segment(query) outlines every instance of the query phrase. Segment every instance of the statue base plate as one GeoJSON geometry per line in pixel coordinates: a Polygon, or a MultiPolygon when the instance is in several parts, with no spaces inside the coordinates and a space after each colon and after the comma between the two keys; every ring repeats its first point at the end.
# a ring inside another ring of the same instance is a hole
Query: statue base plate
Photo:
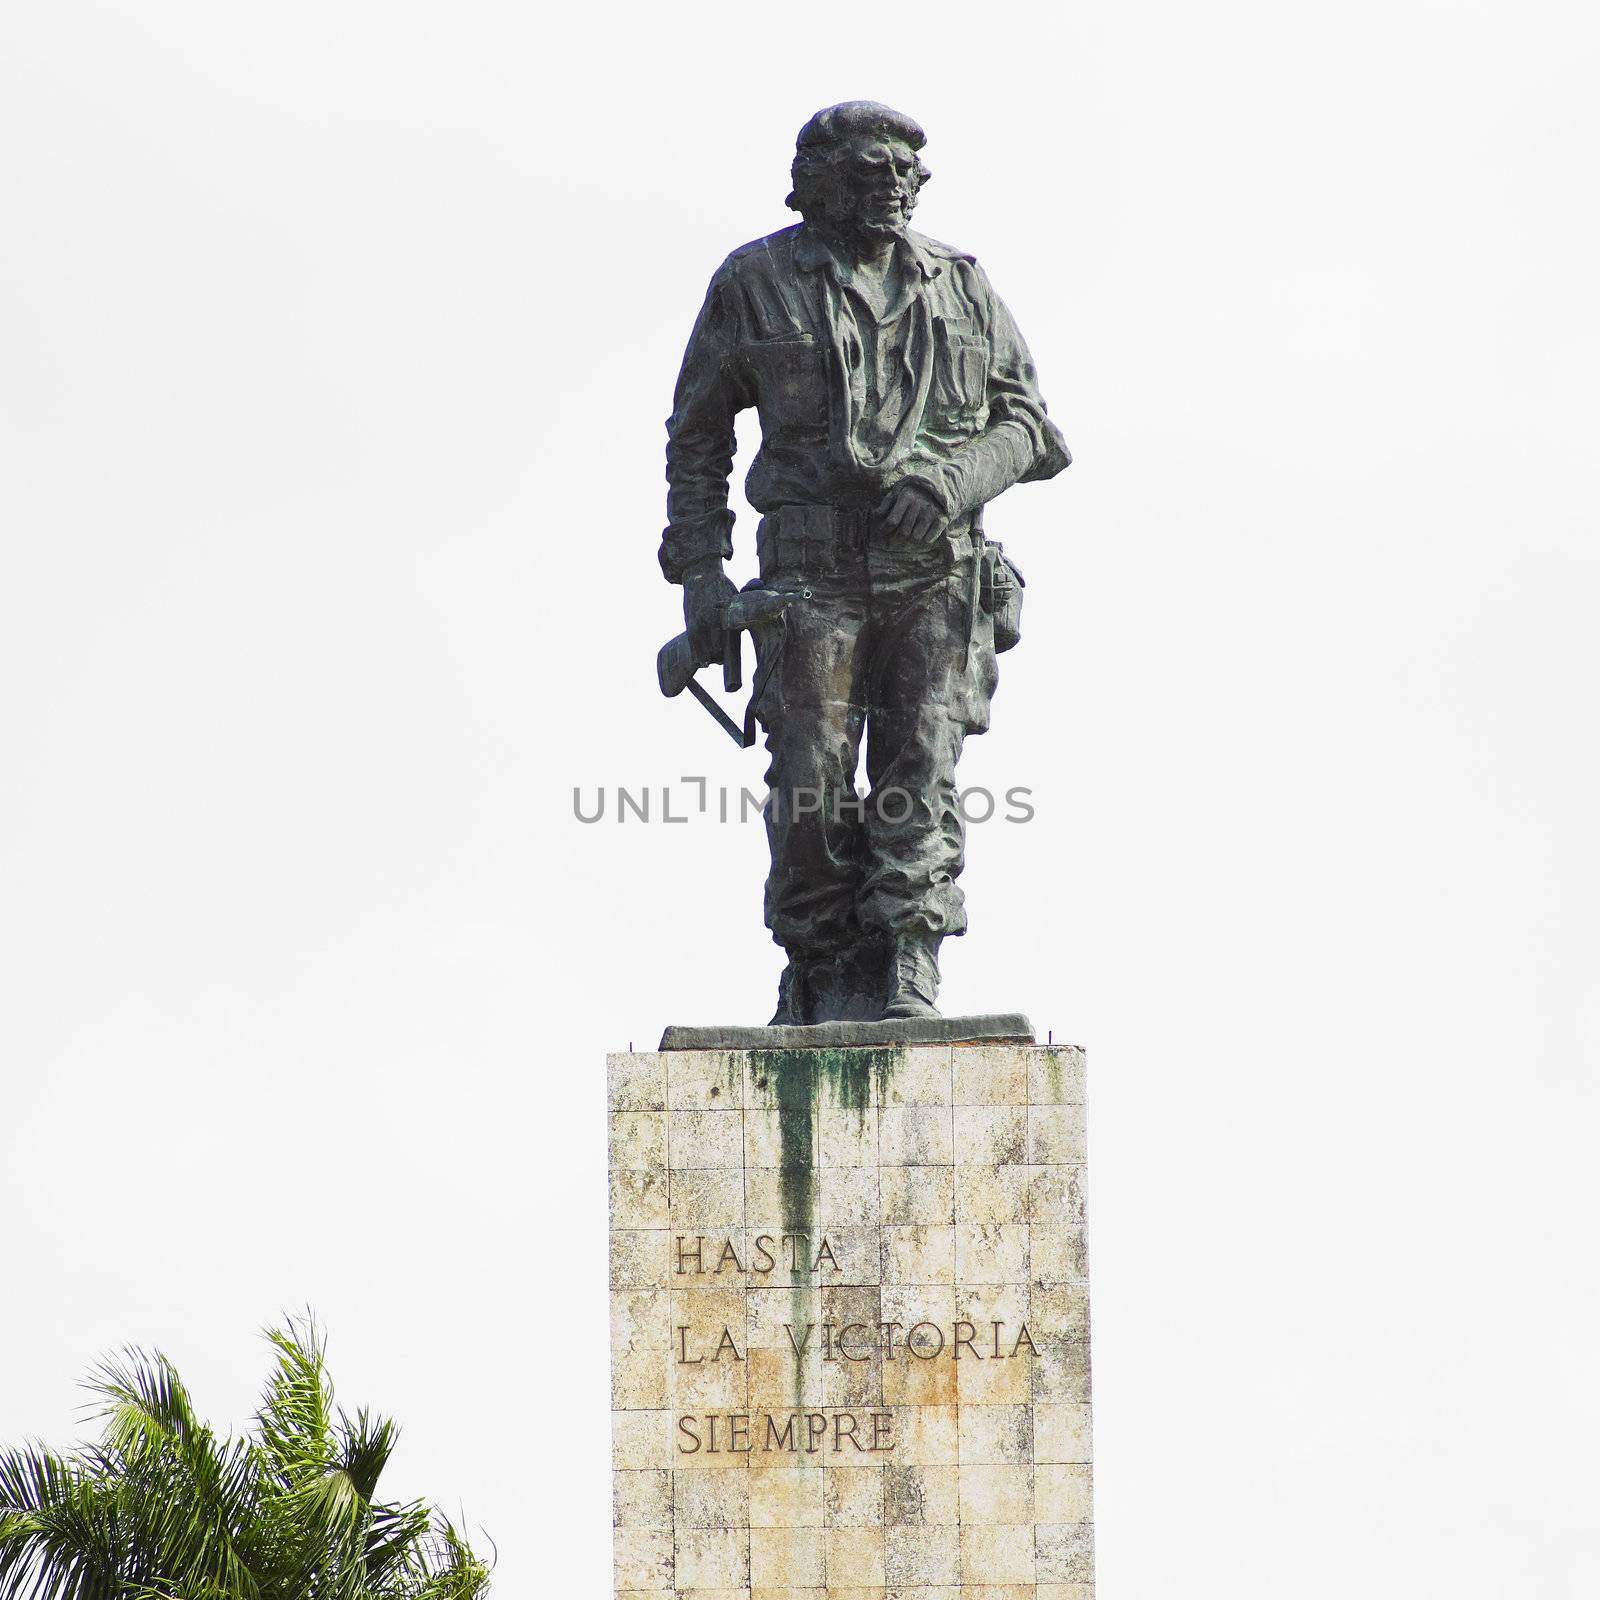
{"type": "Polygon", "coordinates": [[[1035,1034],[1029,1019],[1019,1012],[953,1017],[933,1017],[871,1021],[840,1021],[809,1025],[718,1025],[698,1026],[674,1025],[666,1027],[659,1046],[660,1051],[793,1049],[861,1047],[903,1044],[1035,1044],[1035,1034]]]}

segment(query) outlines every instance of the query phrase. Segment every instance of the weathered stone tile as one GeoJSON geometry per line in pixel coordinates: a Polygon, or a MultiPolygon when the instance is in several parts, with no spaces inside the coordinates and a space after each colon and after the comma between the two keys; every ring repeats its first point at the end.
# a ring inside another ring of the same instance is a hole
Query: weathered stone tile
{"type": "Polygon", "coordinates": [[[949,1224],[955,1221],[955,1172],[949,1167],[912,1166],[883,1166],[879,1175],[881,1218],[885,1224],[949,1224]]]}
{"type": "Polygon", "coordinates": [[[1039,1339],[1057,1343],[1087,1340],[1089,1333],[1089,1302],[1085,1289],[1080,1287],[1056,1287],[1033,1290],[1031,1297],[1031,1313],[1033,1330],[1039,1339]]]}
{"type": "Polygon", "coordinates": [[[995,1330],[992,1319],[966,1319],[966,1325],[975,1329],[970,1346],[964,1346],[957,1367],[957,1402],[962,1406],[1026,1405],[1032,1401],[1032,1353],[1022,1336],[1026,1323],[1015,1319],[1004,1319],[1001,1329],[995,1330]],[[1001,1354],[994,1355],[997,1344],[1001,1354]]]}
{"type": "Polygon", "coordinates": [[[745,1104],[745,1058],[741,1052],[696,1051],[672,1051],[663,1053],[666,1064],[667,1106],[672,1109],[711,1110],[742,1110],[745,1104]]]}
{"type": "Polygon", "coordinates": [[[668,1309],[666,1293],[653,1290],[613,1291],[611,1299],[612,1410],[648,1410],[664,1408],[668,1400],[668,1309]]]}
{"type": "Polygon", "coordinates": [[[1029,1173],[1036,1169],[1014,1166],[990,1167],[968,1165],[954,1169],[956,1223],[1011,1224],[1027,1221],[1029,1173]]]}
{"type": "Polygon", "coordinates": [[[791,1112],[770,1107],[755,1106],[744,1114],[744,1165],[816,1171],[822,1163],[818,1148],[818,1116],[800,1117],[791,1112]]]}
{"type": "Polygon", "coordinates": [[[822,1076],[814,1062],[808,1063],[797,1053],[787,1053],[777,1058],[761,1052],[751,1052],[746,1055],[745,1087],[745,1104],[747,1108],[763,1107],[775,1109],[780,1106],[815,1109],[819,1102],[822,1076]]]}
{"type": "Polygon", "coordinates": [[[675,1581],[677,1589],[740,1589],[748,1586],[751,1574],[750,1530],[746,1528],[679,1528],[675,1532],[675,1581]]]}
{"type": "Polygon", "coordinates": [[[1092,1450],[1091,1412],[1088,1404],[1036,1402],[1034,1408],[1035,1447],[1034,1452],[1036,1464],[1087,1464],[1091,1460],[1092,1450]]]}
{"type": "Polygon", "coordinates": [[[826,1581],[830,1597],[842,1591],[873,1589],[881,1590],[885,1580],[885,1530],[880,1526],[834,1526],[827,1529],[824,1537],[826,1581]]]}
{"type": "Polygon", "coordinates": [[[1014,1169],[1023,1181],[1024,1219],[1031,1223],[1083,1225],[1084,1220],[1083,1168],[1079,1166],[1035,1165],[1014,1169]]]}
{"type": "Polygon", "coordinates": [[[826,1521],[824,1497],[825,1473],[818,1468],[777,1467],[751,1472],[749,1477],[751,1528],[767,1527],[821,1529],[826,1521]]]}
{"type": "Polygon", "coordinates": [[[746,1292],[742,1289],[697,1288],[670,1292],[671,1342],[671,1404],[678,1410],[743,1410],[748,1398],[746,1292]]]}
{"type": "Polygon", "coordinates": [[[613,1526],[620,1528],[669,1529],[673,1526],[672,1473],[664,1469],[613,1471],[613,1526]]]}
{"type": "MultiPolygon", "coordinates": [[[[898,1331],[894,1333],[892,1350],[885,1349],[891,1360],[902,1359],[904,1341],[907,1331],[923,1323],[930,1323],[951,1330],[955,1315],[956,1291],[952,1284],[884,1284],[880,1291],[881,1321],[886,1324],[898,1324],[898,1331]]],[[[884,1335],[886,1346],[890,1336],[884,1335]]]]}
{"type": "Polygon", "coordinates": [[[1057,1583],[1040,1581],[1031,1593],[1029,1600],[1096,1600],[1092,1583],[1057,1583]]]}
{"type": "Polygon", "coordinates": [[[1026,1404],[962,1406],[959,1415],[959,1461],[962,1466],[992,1464],[1025,1464],[1033,1460],[1032,1407],[1026,1404]]]}
{"type": "Polygon", "coordinates": [[[826,1251],[819,1240],[815,1244],[815,1277],[823,1286],[877,1285],[880,1275],[880,1229],[875,1223],[869,1226],[841,1225],[825,1229],[826,1251]]]}
{"type": "Polygon", "coordinates": [[[667,1112],[669,1164],[672,1169],[744,1169],[744,1114],[742,1110],[675,1110],[667,1112]]]}
{"type": "Polygon", "coordinates": [[[1046,1464],[1035,1467],[1035,1505],[1032,1518],[1039,1524],[1054,1524],[1088,1522],[1092,1517],[1092,1467],[1086,1462],[1079,1464],[1046,1464]]]}
{"type": "MultiPolygon", "coordinates": [[[[828,1407],[846,1407],[856,1409],[881,1409],[885,1400],[881,1354],[874,1348],[867,1360],[844,1359],[836,1355],[832,1360],[824,1358],[820,1365],[819,1378],[821,1403],[828,1407]]],[[[869,1349],[867,1340],[876,1336],[853,1327],[847,1337],[847,1348],[855,1351],[869,1349]]]]}
{"type": "Polygon", "coordinates": [[[750,1404],[780,1408],[823,1401],[821,1292],[815,1289],[751,1290],[747,1296],[747,1332],[749,1340],[750,1404]]]}
{"type": "Polygon", "coordinates": [[[859,1167],[876,1163],[878,1158],[878,1108],[870,1105],[860,1108],[824,1106],[819,1111],[817,1133],[817,1160],[822,1167],[859,1167]]]}
{"type": "Polygon", "coordinates": [[[827,1526],[839,1528],[881,1528],[884,1523],[884,1467],[875,1465],[864,1467],[827,1467],[824,1473],[824,1507],[827,1526]]]}
{"type": "MultiPolygon", "coordinates": [[[[785,1227],[785,1218],[789,1203],[786,1197],[807,1192],[804,1185],[796,1185],[789,1181],[789,1175],[777,1168],[747,1166],[745,1172],[745,1212],[747,1225],[754,1236],[763,1233],[776,1240],[785,1227]]],[[[750,1114],[746,1113],[748,1145],[750,1114]]]]}
{"type": "Polygon", "coordinates": [[[1069,1341],[1041,1344],[1034,1366],[1034,1399],[1038,1402],[1067,1402],[1088,1403],[1091,1397],[1090,1347],[1086,1341],[1069,1341]]]}
{"type": "Polygon", "coordinates": [[[744,1297],[747,1336],[753,1349],[778,1350],[794,1355],[806,1348],[821,1356],[822,1342],[822,1286],[812,1284],[766,1290],[749,1290],[744,1297]]]}
{"type": "MultiPolygon", "coordinates": [[[[1011,1357],[1018,1347],[1023,1327],[1029,1324],[1032,1292],[1026,1282],[1009,1284],[990,1284],[962,1282],[955,1288],[956,1316],[975,1325],[979,1331],[976,1345],[984,1358],[993,1360],[1011,1357]]],[[[1039,1342],[1030,1332],[1030,1342],[1036,1346],[1039,1342]]]]}
{"type": "Polygon", "coordinates": [[[824,1346],[821,1379],[824,1402],[831,1406],[881,1406],[883,1399],[882,1375],[883,1363],[879,1325],[882,1319],[879,1289],[874,1284],[851,1287],[823,1288],[821,1298],[824,1346]]]}
{"type": "MultiPolygon", "coordinates": [[[[884,1397],[887,1404],[896,1408],[941,1409],[954,1407],[957,1403],[957,1371],[954,1362],[946,1351],[924,1357],[902,1351],[898,1358],[885,1363],[883,1374],[884,1397]]],[[[913,1340],[912,1349],[932,1350],[936,1342],[946,1336],[940,1330],[914,1329],[909,1332],[913,1340]]]]}
{"type": "Polygon", "coordinates": [[[668,1183],[665,1167],[653,1170],[613,1170],[610,1175],[610,1210],[612,1227],[618,1229],[666,1228],[668,1221],[668,1183]]]}
{"type": "Polygon", "coordinates": [[[674,1547],[672,1531],[635,1528],[615,1529],[613,1537],[614,1587],[619,1590],[657,1591],[672,1588],[674,1571],[674,1547]]]}
{"type": "Polygon", "coordinates": [[[696,1233],[719,1228],[736,1228],[744,1226],[744,1184],[742,1172],[736,1169],[697,1170],[676,1169],[671,1172],[666,1223],[673,1229],[687,1233],[696,1233]]]}
{"type": "Polygon", "coordinates": [[[610,1116],[610,1163],[612,1172],[626,1170],[661,1170],[667,1166],[667,1114],[661,1111],[616,1113],[610,1116]]]}
{"type": "MultiPolygon", "coordinates": [[[[842,1226],[875,1227],[880,1223],[880,1201],[879,1170],[876,1165],[824,1167],[819,1176],[818,1224],[825,1230],[842,1226]]],[[[905,1171],[929,1169],[898,1169],[905,1171]]]]}
{"type": "Polygon", "coordinates": [[[823,1538],[814,1528],[752,1527],[750,1531],[750,1550],[752,1582],[754,1586],[801,1588],[822,1586],[825,1582],[825,1547],[823,1538]]]}
{"type": "Polygon", "coordinates": [[[1073,1046],[1036,1048],[1029,1052],[1029,1102],[1034,1105],[1061,1104],[1082,1105],[1085,1101],[1085,1059],[1083,1049],[1073,1046]]]}
{"type": "Polygon", "coordinates": [[[910,1047],[897,1052],[884,1077],[882,1088],[882,1104],[887,1107],[908,1106],[948,1106],[951,1102],[952,1074],[950,1045],[910,1047]]]}
{"type": "Polygon", "coordinates": [[[884,1165],[949,1166],[953,1164],[953,1124],[951,1107],[919,1104],[885,1106],[879,1114],[879,1159],[884,1165]]]}
{"type": "Polygon", "coordinates": [[[954,1158],[957,1166],[972,1165],[989,1167],[1019,1164],[1026,1160],[1028,1145],[1028,1108],[1021,1106],[959,1105],[953,1108],[954,1158]]]}
{"type": "Polygon", "coordinates": [[[655,1052],[612,1053],[607,1057],[608,1109],[611,1113],[662,1111],[666,1107],[667,1055],[655,1052]]]}
{"type": "Polygon", "coordinates": [[[1018,1223],[1000,1224],[962,1223],[955,1228],[955,1281],[964,1284],[1021,1284],[1029,1281],[1029,1230],[1027,1225],[1018,1223]]]}
{"type": "Polygon", "coordinates": [[[1030,1227],[1030,1281],[1038,1288],[1063,1287],[1079,1287],[1087,1294],[1088,1268],[1085,1229],[1079,1225],[1032,1223],[1030,1227]]]}
{"type": "Polygon", "coordinates": [[[650,1410],[613,1410],[611,1419],[613,1467],[618,1470],[642,1470],[671,1467],[672,1457],[670,1413],[665,1409],[650,1410]]]}
{"type": "Polygon", "coordinates": [[[1029,1048],[999,1045],[958,1047],[953,1053],[954,1103],[958,1106],[1025,1106],[1029,1100],[1029,1048]]]}
{"type": "Polygon", "coordinates": [[[614,1290],[642,1288],[666,1289],[669,1272],[669,1233],[664,1229],[613,1229],[610,1235],[610,1287],[614,1290]]]}
{"type": "Polygon", "coordinates": [[[949,1284],[955,1281],[955,1230],[952,1226],[914,1224],[889,1226],[882,1228],[882,1283],[887,1284],[949,1284]]]}
{"type": "Polygon", "coordinates": [[[958,1468],[961,1524],[1031,1525],[1034,1519],[1034,1468],[1026,1463],[962,1465],[958,1468]]]}
{"type": "Polygon", "coordinates": [[[959,1467],[955,1465],[931,1466],[912,1466],[896,1464],[884,1468],[884,1516],[886,1525],[956,1525],[959,1521],[959,1467]]]}
{"type": "Polygon", "coordinates": [[[890,1526],[885,1528],[885,1562],[886,1582],[892,1585],[951,1584],[960,1582],[959,1527],[924,1525],[915,1526],[890,1526]]]}
{"type": "Polygon", "coordinates": [[[895,1457],[897,1466],[954,1466],[958,1461],[958,1419],[956,1406],[890,1406],[893,1418],[892,1436],[896,1444],[895,1457]]]}
{"type": "Polygon", "coordinates": [[[1028,1113],[1028,1163],[1044,1165],[1082,1164],[1085,1159],[1085,1142],[1083,1107],[1072,1105],[1030,1106],[1028,1113]]]}
{"type": "Polygon", "coordinates": [[[686,1470],[674,1473],[670,1500],[674,1525],[679,1529],[746,1529],[750,1524],[751,1482],[754,1475],[747,1471],[713,1472],[686,1470]]]}
{"type": "Polygon", "coordinates": [[[1034,1528],[1031,1521],[1015,1526],[962,1524],[960,1542],[962,1584],[967,1587],[989,1584],[1016,1584],[1031,1585],[1035,1580],[1034,1528]]]}
{"type": "Polygon", "coordinates": [[[1013,1360],[989,1361],[978,1363],[964,1361],[959,1365],[957,1380],[957,1403],[962,1406],[983,1405],[1030,1404],[1030,1385],[1029,1360],[1025,1354],[1013,1360]]]}
{"type": "Polygon", "coordinates": [[[1093,1532],[1091,1523],[1083,1521],[1057,1524],[1040,1524],[1036,1530],[1037,1570],[1039,1578],[1052,1582],[1088,1584],[1093,1583],[1093,1532]]]}

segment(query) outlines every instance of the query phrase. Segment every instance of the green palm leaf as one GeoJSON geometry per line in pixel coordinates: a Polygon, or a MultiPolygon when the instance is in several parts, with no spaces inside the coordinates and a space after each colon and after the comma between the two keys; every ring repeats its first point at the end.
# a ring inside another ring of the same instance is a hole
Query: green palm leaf
{"type": "Polygon", "coordinates": [[[249,1438],[220,1438],[200,1419],[175,1367],[162,1355],[129,1350],[101,1364],[88,1380],[103,1427],[101,1444],[61,1456],[40,1445],[0,1452],[0,1600],[477,1600],[487,1592],[490,1570],[449,1522],[419,1502],[380,1502],[377,1488],[399,1437],[395,1424],[361,1409],[353,1419],[336,1409],[322,1334],[308,1317],[265,1332],[276,1357],[249,1438]]]}

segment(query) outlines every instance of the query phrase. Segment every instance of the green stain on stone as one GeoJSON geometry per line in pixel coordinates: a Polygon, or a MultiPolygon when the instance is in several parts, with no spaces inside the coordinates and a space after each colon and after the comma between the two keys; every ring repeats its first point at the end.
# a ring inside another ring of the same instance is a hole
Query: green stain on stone
{"type": "Polygon", "coordinates": [[[1048,1049],[1044,1056],[1047,1078],[1053,1102],[1060,1104],[1064,1098],[1064,1075],[1061,1050],[1048,1049]]]}
{"type": "MultiPolygon", "coordinates": [[[[870,1108],[881,1102],[900,1050],[893,1048],[777,1049],[749,1053],[753,1081],[762,1082],[778,1114],[780,1155],[779,1190],[782,1230],[789,1235],[805,1235],[808,1248],[798,1269],[790,1268],[791,1322],[796,1340],[803,1339],[806,1325],[823,1320],[811,1310],[812,1265],[822,1234],[817,1222],[820,1176],[818,1150],[820,1111],[823,1105],[857,1112],[858,1128],[865,1125],[870,1108]]],[[[805,1404],[801,1361],[794,1360],[794,1402],[797,1409],[805,1404]]],[[[810,1339],[820,1342],[821,1328],[814,1327],[810,1339]]]]}

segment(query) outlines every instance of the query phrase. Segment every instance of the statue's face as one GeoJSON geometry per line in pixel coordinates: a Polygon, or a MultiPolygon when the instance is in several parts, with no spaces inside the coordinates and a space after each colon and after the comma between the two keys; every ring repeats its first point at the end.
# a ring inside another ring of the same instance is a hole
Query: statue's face
{"type": "Polygon", "coordinates": [[[916,202],[917,156],[905,142],[871,134],[849,142],[835,166],[841,207],[837,220],[842,228],[869,238],[885,238],[903,235],[916,202]]]}

